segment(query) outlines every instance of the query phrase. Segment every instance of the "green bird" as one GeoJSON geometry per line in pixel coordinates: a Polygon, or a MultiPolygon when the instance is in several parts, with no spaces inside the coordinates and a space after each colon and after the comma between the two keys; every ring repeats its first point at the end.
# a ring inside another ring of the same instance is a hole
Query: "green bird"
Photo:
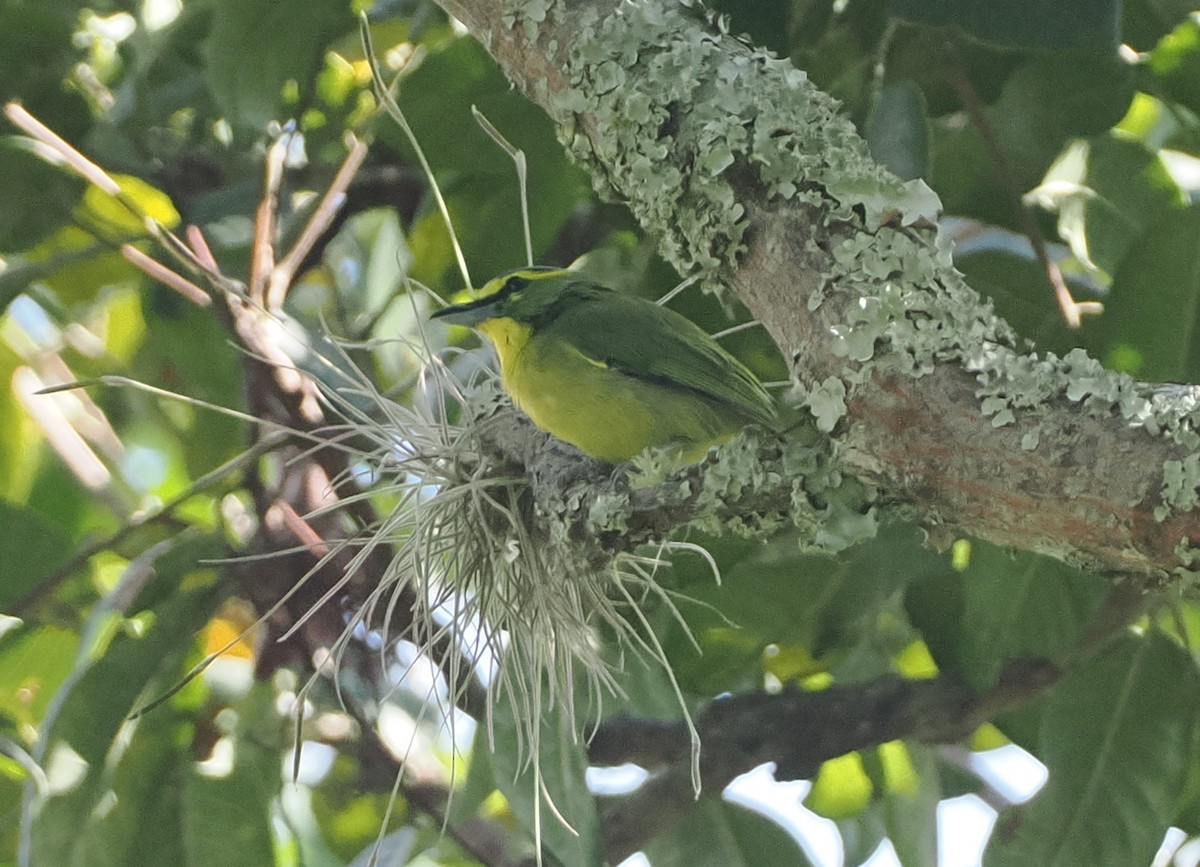
{"type": "Polygon", "coordinates": [[[537,426],[594,457],[613,462],[628,460],[650,446],[678,446],[686,460],[698,460],[710,447],[729,439],[752,422],[772,427],[777,415],[773,400],[753,374],[706,333],[682,315],[640,297],[615,292],[566,270],[535,267],[512,271],[487,282],[477,300],[444,308],[432,317],[472,328],[486,336],[497,350],[504,389],[537,426]]]}

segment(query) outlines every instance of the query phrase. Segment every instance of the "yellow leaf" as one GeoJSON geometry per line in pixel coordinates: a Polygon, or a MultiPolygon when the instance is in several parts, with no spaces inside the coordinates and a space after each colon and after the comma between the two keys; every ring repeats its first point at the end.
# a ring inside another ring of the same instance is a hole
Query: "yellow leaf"
{"type": "Polygon", "coordinates": [[[972,734],[969,746],[972,751],[980,752],[999,748],[1007,745],[1011,742],[997,727],[990,723],[985,723],[972,734]]]}
{"type": "Polygon", "coordinates": [[[87,187],[81,203],[80,216],[85,225],[98,224],[110,230],[119,238],[145,235],[146,231],[142,214],[153,219],[168,229],[173,228],[180,222],[180,216],[167,195],[139,178],[128,175],[114,175],[123,195],[119,198],[92,186],[87,187]],[[135,213],[127,206],[126,201],[141,214],[135,213]]]}
{"type": "Polygon", "coordinates": [[[910,643],[895,657],[894,664],[897,671],[910,679],[922,679],[931,678],[937,675],[938,668],[929,651],[927,645],[922,641],[918,640],[910,643]]]}
{"type": "Polygon", "coordinates": [[[902,741],[895,740],[879,745],[877,755],[883,770],[884,782],[887,791],[894,794],[913,795],[918,792],[920,785],[920,778],[907,748],[902,741]]]}
{"type": "Polygon", "coordinates": [[[764,670],[775,677],[782,683],[796,682],[823,672],[825,667],[812,657],[807,648],[800,644],[780,645],[771,644],[765,649],[763,655],[764,670]]]}
{"type": "Polygon", "coordinates": [[[865,770],[859,753],[853,752],[824,762],[805,801],[807,807],[820,815],[832,819],[842,819],[854,817],[863,811],[869,803],[873,792],[873,786],[865,770]]]}

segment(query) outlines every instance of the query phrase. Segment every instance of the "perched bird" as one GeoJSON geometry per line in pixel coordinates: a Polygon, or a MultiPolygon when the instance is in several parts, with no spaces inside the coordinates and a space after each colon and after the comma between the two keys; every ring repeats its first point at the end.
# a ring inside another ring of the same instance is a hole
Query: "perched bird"
{"type": "Polygon", "coordinates": [[[432,318],[470,327],[486,336],[497,350],[504,389],[537,426],[594,457],[613,462],[625,461],[648,447],[677,445],[686,459],[699,460],[710,446],[726,441],[751,422],[770,426],[777,417],[772,399],[752,373],[695,324],[682,315],[640,297],[615,292],[567,270],[535,267],[508,272],[486,283],[479,299],[435,312],[432,318]]]}

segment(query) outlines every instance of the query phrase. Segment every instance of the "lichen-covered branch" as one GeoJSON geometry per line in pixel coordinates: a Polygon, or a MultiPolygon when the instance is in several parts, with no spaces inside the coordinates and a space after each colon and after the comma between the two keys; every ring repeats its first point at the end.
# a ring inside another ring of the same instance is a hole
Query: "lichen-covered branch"
{"type": "Polygon", "coordinates": [[[701,274],[709,288],[732,287],[793,363],[794,400],[810,410],[844,470],[887,500],[917,506],[929,524],[1101,569],[1138,574],[1152,587],[1174,575],[1190,577],[1191,547],[1200,536],[1199,392],[1185,387],[1158,389],[1106,371],[1080,351],[1063,358],[1033,356],[958,275],[936,233],[937,197],[921,182],[902,183],[872,162],[848,119],[792,65],[744,45],[686,2],[600,0],[439,0],[492,52],[511,79],[555,118],[565,144],[590,170],[601,193],[624,200],[681,272],[701,274]]]}

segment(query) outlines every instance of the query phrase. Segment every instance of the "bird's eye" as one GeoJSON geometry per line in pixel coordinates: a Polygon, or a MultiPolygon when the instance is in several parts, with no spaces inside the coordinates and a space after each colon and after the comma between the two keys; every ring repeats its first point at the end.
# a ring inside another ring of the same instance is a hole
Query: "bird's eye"
{"type": "Polygon", "coordinates": [[[506,281],[501,291],[505,296],[511,296],[520,292],[529,285],[529,280],[525,277],[514,275],[506,281]]]}

